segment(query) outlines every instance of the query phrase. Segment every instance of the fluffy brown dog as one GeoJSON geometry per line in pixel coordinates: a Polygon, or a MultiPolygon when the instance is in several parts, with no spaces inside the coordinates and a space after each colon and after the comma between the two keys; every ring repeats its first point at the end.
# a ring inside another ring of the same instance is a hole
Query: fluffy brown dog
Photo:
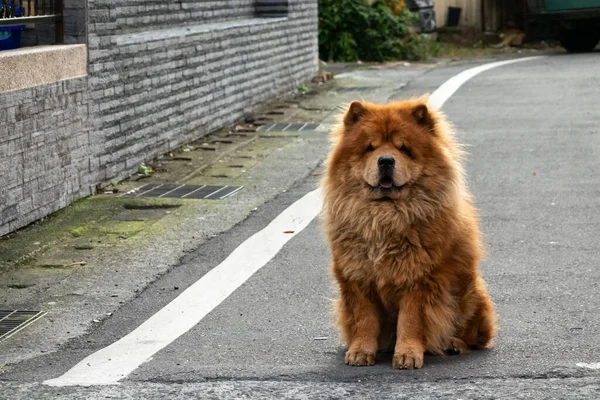
{"type": "Polygon", "coordinates": [[[343,121],[332,133],[333,149],[328,159],[326,176],[322,185],[325,197],[325,225],[333,257],[332,270],[339,287],[340,299],[337,304],[338,321],[348,348],[345,358],[346,364],[358,366],[375,364],[376,352],[394,349],[393,366],[399,369],[422,368],[424,352],[442,354],[447,351],[463,352],[470,348],[487,348],[496,334],[495,313],[478,269],[482,248],[476,212],[464,181],[461,163],[461,151],[443,114],[428,108],[423,98],[384,105],[353,102],[344,116],[343,121]]]}

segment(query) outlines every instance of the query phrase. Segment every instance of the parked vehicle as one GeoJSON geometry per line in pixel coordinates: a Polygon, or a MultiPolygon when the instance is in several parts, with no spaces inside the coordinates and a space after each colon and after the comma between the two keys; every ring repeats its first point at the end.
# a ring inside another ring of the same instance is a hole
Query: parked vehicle
{"type": "Polygon", "coordinates": [[[564,48],[570,52],[584,52],[591,51],[597,46],[600,39],[600,0],[527,0],[529,12],[529,20],[531,24],[538,25],[551,29],[555,34],[564,48]]]}

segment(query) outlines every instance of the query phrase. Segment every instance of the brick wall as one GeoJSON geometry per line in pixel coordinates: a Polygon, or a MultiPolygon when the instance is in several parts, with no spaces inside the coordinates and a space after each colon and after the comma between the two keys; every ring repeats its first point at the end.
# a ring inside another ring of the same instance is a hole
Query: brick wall
{"type": "Polygon", "coordinates": [[[0,235],[6,234],[89,194],[96,183],[123,178],[134,171],[138,163],[233,122],[262,102],[279,95],[293,92],[299,83],[310,78],[317,68],[317,0],[289,0],[289,17],[280,19],[254,18],[251,0],[211,1],[184,1],[88,0],[87,31],[81,29],[81,9],[72,6],[72,29],[64,31],[73,42],[88,41],[88,77],[0,94],[0,235]]]}

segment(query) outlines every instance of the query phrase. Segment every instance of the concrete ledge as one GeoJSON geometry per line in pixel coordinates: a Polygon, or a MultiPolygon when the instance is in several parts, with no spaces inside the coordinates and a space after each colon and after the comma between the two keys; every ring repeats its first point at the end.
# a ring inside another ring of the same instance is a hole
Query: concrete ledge
{"type": "Polygon", "coordinates": [[[0,75],[0,92],[16,90],[50,83],[66,79],[79,77],[87,75],[87,50],[86,45],[71,45],[38,46],[0,52],[0,71],[14,71],[10,73],[4,73],[0,75]]]}

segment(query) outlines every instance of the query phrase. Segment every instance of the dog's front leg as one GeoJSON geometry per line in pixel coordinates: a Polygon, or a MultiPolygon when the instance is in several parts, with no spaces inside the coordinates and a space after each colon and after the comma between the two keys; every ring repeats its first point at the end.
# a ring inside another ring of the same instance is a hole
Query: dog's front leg
{"type": "Polygon", "coordinates": [[[397,328],[397,339],[393,359],[393,367],[397,369],[417,369],[423,366],[424,351],[423,336],[422,296],[417,289],[403,295],[400,301],[397,328]]]}
{"type": "Polygon", "coordinates": [[[345,363],[354,366],[367,366],[374,365],[378,346],[378,338],[380,329],[378,315],[377,311],[372,302],[356,284],[351,282],[347,282],[342,286],[341,297],[340,321],[343,326],[348,344],[348,350],[345,357],[345,363]]]}

